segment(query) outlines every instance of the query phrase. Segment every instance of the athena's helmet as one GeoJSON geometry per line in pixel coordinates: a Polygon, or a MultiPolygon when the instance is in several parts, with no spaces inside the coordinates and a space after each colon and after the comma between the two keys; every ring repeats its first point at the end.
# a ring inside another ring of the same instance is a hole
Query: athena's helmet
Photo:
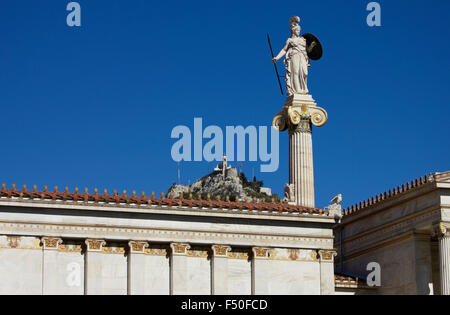
{"type": "Polygon", "coordinates": [[[300,22],[300,18],[297,16],[292,16],[290,19],[290,30],[292,35],[297,28],[300,32],[301,30],[301,28],[299,24],[300,22]]]}

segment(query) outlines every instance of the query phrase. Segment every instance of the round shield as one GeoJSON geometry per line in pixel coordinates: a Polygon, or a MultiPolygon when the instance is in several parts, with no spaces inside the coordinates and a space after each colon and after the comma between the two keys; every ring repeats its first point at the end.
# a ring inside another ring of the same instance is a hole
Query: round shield
{"type": "Polygon", "coordinates": [[[307,44],[307,53],[309,58],[313,60],[318,60],[322,57],[323,53],[323,49],[321,44],[317,37],[312,34],[308,33],[307,34],[303,34],[303,36],[306,40],[307,44]]]}

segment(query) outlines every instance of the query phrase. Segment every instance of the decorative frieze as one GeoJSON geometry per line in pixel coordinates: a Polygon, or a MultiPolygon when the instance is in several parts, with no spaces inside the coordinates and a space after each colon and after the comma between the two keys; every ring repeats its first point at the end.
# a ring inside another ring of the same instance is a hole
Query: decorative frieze
{"type": "Polygon", "coordinates": [[[41,239],[39,238],[33,237],[11,236],[0,236],[0,248],[9,249],[23,249],[40,250],[44,247],[41,246],[41,239]]]}
{"type": "Polygon", "coordinates": [[[21,237],[13,236],[9,236],[5,239],[7,239],[7,243],[9,248],[16,249],[14,248],[19,248],[21,239],[21,237]]]}
{"type": "Polygon", "coordinates": [[[149,246],[150,247],[145,249],[145,253],[146,255],[155,256],[168,256],[168,255],[170,247],[171,246],[157,245],[152,244],[149,246]]]}
{"type": "Polygon", "coordinates": [[[230,251],[229,251],[227,255],[228,259],[248,260],[250,259],[250,249],[238,249],[234,248],[230,251]]]}
{"type": "Polygon", "coordinates": [[[281,247],[298,247],[309,248],[313,247],[324,248],[333,246],[333,237],[326,238],[309,236],[279,235],[239,233],[191,231],[159,229],[133,228],[120,226],[114,227],[90,226],[63,225],[51,224],[20,223],[8,223],[0,222],[0,233],[9,234],[23,233],[25,235],[45,235],[52,231],[58,232],[63,238],[66,233],[72,237],[76,235],[79,237],[94,238],[98,235],[99,237],[122,238],[126,239],[135,238],[143,238],[155,242],[165,242],[169,240],[184,242],[189,242],[194,241],[209,244],[218,242],[222,243],[245,245],[264,245],[269,243],[281,247]]]}
{"type": "Polygon", "coordinates": [[[208,258],[209,254],[208,250],[206,248],[198,247],[193,247],[187,250],[187,255],[188,257],[203,258],[208,258]]]}

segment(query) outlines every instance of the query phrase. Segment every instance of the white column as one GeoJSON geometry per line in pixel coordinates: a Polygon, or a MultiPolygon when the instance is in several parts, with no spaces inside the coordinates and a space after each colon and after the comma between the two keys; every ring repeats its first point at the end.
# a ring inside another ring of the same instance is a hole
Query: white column
{"type": "Polygon", "coordinates": [[[146,257],[145,254],[145,250],[149,245],[147,242],[131,241],[129,242],[128,267],[128,295],[145,295],[146,270],[145,261],[146,257]]]}
{"type": "Polygon", "coordinates": [[[42,237],[43,249],[43,295],[56,295],[61,293],[58,288],[60,287],[61,280],[58,272],[58,260],[57,262],[59,244],[63,243],[61,238],[44,237],[43,239],[42,237]]]}
{"type": "Polygon", "coordinates": [[[289,135],[290,143],[290,184],[294,184],[296,204],[302,206],[311,207],[315,207],[314,180],[313,155],[312,144],[312,128],[310,119],[307,117],[302,119],[298,125],[290,127],[289,135]]]}
{"type": "Polygon", "coordinates": [[[437,228],[437,234],[439,242],[440,272],[441,295],[450,295],[450,229],[446,226],[441,223],[437,228]]]}
{"type": "Polygon", "coordinates": [[[270,294],[269,285],[269,277],[270,267],[268,257],[269,259],[269,248],[259,247],[253,247],[252,250],[253,254],[252,263],[252,273],[251,277],[252,281],[252,295],[266,295],[270,294]]]}
{"type": "Polygon", "coordinates": [[[319,250],[320,262],[320,281],[321,295],[334,295],[335,293],[334,268],[334,257],[338,254],[334,251],[330,250],[319,250]]]}
{"type": "Polygon", "coordinates": [[[217,245],[213,245],[212,248],[211,273],[211,291],[212,295],[225,295],[229,294],[228,289],[228,253],[231,249],[231,246],[217,245]]]}
{"type": "Polygon", "coordinates": [[[170,276],[170,293],[173,295],[188,295],[188,281],[187,258],[187,250],[190,249],[190,245],[181,243],[170,243],[171,251],[170,276]]]}
{"type": "Polygon", "coordinates": [[[85,295],[99,295],[103,294],[102,271],[102,266],[103,246],[106,245],[106,241],[102,240],[95,240],[89,239],[84,242],[87,244],[85,256],[85,295]]]}

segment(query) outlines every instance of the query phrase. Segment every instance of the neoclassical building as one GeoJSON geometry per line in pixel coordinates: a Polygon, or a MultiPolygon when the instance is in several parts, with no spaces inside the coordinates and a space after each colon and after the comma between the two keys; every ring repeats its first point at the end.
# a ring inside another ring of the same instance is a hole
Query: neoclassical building
{"type": "Polygon", "coordinates": [[[450,171],[426,176],[394,188],[351,207],[346,210],[340,224],[335,226],[335,247],[338,253],[335,266],[336,273],[344,276],[336,278],[336,288],[343,293],[410,294],[424,295],[433,294],[450,294],[450,171]],[[367,266],[374,262],[380,265],[381,287],[367,291],[364,287],[358,287],[351,279],[364,279],[369,273],[367,266]]]}
{"type": "Polygon", "coordinates": [[[296,206],[283,203],[259,203],[255,200],[240,202],[213,200],[194,200],[192,195],[175,199],[170,196],[141,196],[113,193],[65,191],[20,187],[2,185],[0,194],[0,294],[276,294],[450,294],[450,172],[433,174],[392,189],[349,208],[344,212],[341,221],[329,210],[296,206]],[[370,272],[367,267],[371,262],[380,265],[381,287],[369,287],[365,280],[370,272]]]}
{"type": "Polygon", "coordinates": [[[281,204],[251,201],[237,202],[214,200],[194,200],[191,195],[177,199],[142,195],[112,194],[93,192],[63,191],[22,187],[19,189],[2,185],[0,192],[0,294],[251,294],[334,294],[334,260],[333,227],[336,219],[326,210],[281,204]]]}

